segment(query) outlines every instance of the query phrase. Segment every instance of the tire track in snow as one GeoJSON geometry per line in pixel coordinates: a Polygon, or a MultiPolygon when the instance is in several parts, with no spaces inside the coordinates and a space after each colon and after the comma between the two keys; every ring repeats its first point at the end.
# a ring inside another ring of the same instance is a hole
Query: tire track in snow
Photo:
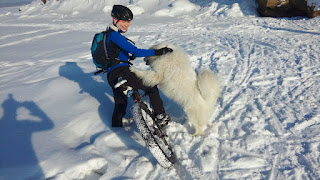
{"type": "Polygon", "coordinates": [[[20,44],[26,43],[37,39],[41,39],[49,36],[53,36],[55,35],[67,33],[71,31],[72,30],[63,30],[55,32],[54,32],[41,35],[35,36],[31,36],[33,37],[21,39],[17,41],[15,41],[8,43],[0,45],[0,48],[11,46],[15,45],[20,44]]]}
{"type": "MultiPolygon", "coordinates": [[[[301,119],[300,115],[308,112],[312,105],[307,105],[308,109],[296,111],[301,108],[291,100],[303,102],[312,97],[301,97],[309,90],[313,90],[316,84],[315,80],[319,75],[319,67],[313,67],[310,63],[317,64],[319,48],[315,46],[305,47],[310,48],[303,51],[295,38],[287,39],[276,33],[272,36],[265,35],[265,29],[260,29],[258,34],[249,30],[258,30],[254,28],[248,28],[249,31],[233,32],[231,26],[225,29],[218,29],[212,32],[197,28],[199,41],[192,40],[192,30],[187,28],[178,33],[173,32],[177,37],[170,37],[161,36],[161,40],[166,41],[178,42],[187,52],[191,52],[193,67],[199,69],[209,67],[218,73],[222,80],[222,95],[218,102],[214,123],[223,122],[223,139],[219,140],[220,144],[218,150],[219,157],[217,170],[220,179],[227,178],[249,178],[246,174],[252,175],[251,178],[264,179],[275,177],[283,177],[284,171],[291,171],[295,168],[288,165],[284,161],[291,161],[309,169],[313,177],[317,177],[316,167],[309,167],[307,155],[299,155],[299,150],[291,152],[287,149],[285,144],[292,148],[302,148],[302,145],[298,143],[290,145],[287,141],[291,142],[290,130],[301,123],[292,121],[292,119],[301,119]],[[245,162],[248,164],[258,162],[255,166],[245,169],[238,166],[245,162]],[[190,41],[180,42],[179,38],[182,33],[184,37],[190,35],[190,41]],[[213,46],[211,50],[205,45],[205,41],[211,41],[213,46]],[[305,55],[300,58],[299,65],[295,62],[299,53],[305,55]],[[288,123],[294,123],[292,128],[286,129],[288,123]],[[237,177],[231,176],[239,172],[237,177]],[[285,155],[288,150],[290,155],[285,155]],[[236,152],[235,149],[242,149],[236,152]],[[262,158],[257,158],[260,154],[262,158]]],[[[196,167],[190,163],[183,164],[186,172],[192,173],[193,168],[196,173],[196,167]]],[[[184,149],[179,153],[193,153],[198,147],[184,149]]],[[[316,113],[302,115],[312,119],[316,113]]],[[[197,158],[185,158],[191,160],[195,162],[197,158]]],[[[320,103],[311,100],[315,106],[320,103]]],[[[209,128],[209,135],[214,132],[209,128]]],[[[313,99],[318,99],[316,94],[313,99]]]]}
{"type": "MultiPolygon", "coordinates": [[[[295,51],[291,59],[288,60],[282,65],[292,67],[289,71],[288,76],[281,77],[278,87],[272,90],[280,92],[274,96],[276,107],[272,109],[273,113],[278,120],[278,122],[274,121],[273,130],[276,127],[281,127],[283,128],[276,131],[276,136],[279,137],[279,142],[269,147],[270,151],[274,151],[277,155],[275,156],[274,165],[271,175],[271,178],[286,178],[283,175],[284,171],[291,172],[307,172],[307,174],[303,173],[307,179],[318,179],[319,175],[317,168],[312,165],[315,161],[311,154],[309,142],[301,143],[308,140],[294,134],[293,129],[303,123],[310,119],[315,118],[314,116],[318,114],[317,108],[320,102],[316,100],[319,94],[314,94],[306,93],[310,90],[314,92],[318,92],[316,82],[319,82],[317,72],[318,67],[314,66],[314,58],[318,55],[314,55],[310,49],[316,50],[314,51],[319,53],[319,48],[310,46],[292,46],[295,51]],[[283,89],[281,85],[286,85],[287,88],[283,89]],[[297,164],[300,166],[296,167],[292,164],[297,164]],[[287,164],[288,160],[293,163],[287,164]],[[290,147],[295,147],[290,149],[289,151],[290,147]]],[[[314,154],[317,151],[313,151],[314,154]]]]}
{"type": "Polygon", "coordinates": [[[48,29],[44,29],[29,31],[21,33],[16,33],[3,36],[0,37],[0,40],[2,40],[14,37],[26,35],[34,34],[45,31],[52,30],[52,28],[46,28],[48,29]]]}
{"type": "MultiPolygon", "coordinates": [[[[251,62],[264,53],[262,45],[253,45],[248,47],[244,47],[243,44],[250,44],[248,39],[242,39],[238,37],[232,40],[228,40],[223,44],[227,44],[227,46],[235,55],[235,62],[232,69],[229,74],[222,92],[227,92],[227,94],[223,94],[220,102],[220,106],[223,108],[215,119],[221,121],[222,119],[225,123],[228,136],[227,138],[232,142],[224,144],[222,140],[222,148],[220,153],[225,155],[229,153],[234,155],[220,159],[220,161],[225,161],[226,159],[233,158],[241,154],[244,156],[238,160],[245,159],[246,156],[252,156],[253,160],[259,156],[246,151],[249,144],[245,141],[252,133],[250,129],[254,125],[251,123],[245,123],[245,120],[251,112],[258,110],[263,114],[266,114],[263,106],[259,103],[259,99],[255,98],[253,102],[245,96],[247,94],[254,91],[254,87],[252,87],[252,78],[256,78],[261,73],[259,67],[256,63],[251,62]],[[236,151],[228,146],[238,141],[242,142],[245,148],[242,152],[236,151]],[[246,105],[238,104],[239,101],[248,102],[250,103],[246,105]],[[239,134],[240,131],[245,131],[244,135],[239,134]],[[241,105],[240,108],[235,106],[241,105]],[[222,103],[227,102],[229,103],[222,103]]],[[[262,158],[261,164],[248,169],[242,169],[245,171],[269,171],[268,165],[269,160],[266,158],[262,158]]],[[[234,169],[224,168],[230,166],[236,168],[236,164],[232,165],[232,161],[230,161],[231,164],[220,165],[220,172],[222,176],[237,170],[241,172],[241,169],[234,169]]]]}

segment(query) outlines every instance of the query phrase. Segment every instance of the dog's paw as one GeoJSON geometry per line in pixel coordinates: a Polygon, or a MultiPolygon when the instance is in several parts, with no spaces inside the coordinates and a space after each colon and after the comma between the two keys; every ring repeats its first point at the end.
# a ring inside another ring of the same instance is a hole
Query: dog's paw
{"type": "Polygon", "coordinates": [[[130,71],[135,73],[136,69],[132,66],[129,67],[130,71]]]}
{"type": "Polygon", "coordinates": [[[203,130],[201,129],[196,129],[196,131],[193,135],[192,133],[192,136],[204,136],[205,135],[203,130]]]}
{"type": "Polygon", "coordinates": [[[135,73],[138,77],[141,77],[141,75],[140,71],[135,68],[132,66],[129,68],[131,72],[135,73]]]}

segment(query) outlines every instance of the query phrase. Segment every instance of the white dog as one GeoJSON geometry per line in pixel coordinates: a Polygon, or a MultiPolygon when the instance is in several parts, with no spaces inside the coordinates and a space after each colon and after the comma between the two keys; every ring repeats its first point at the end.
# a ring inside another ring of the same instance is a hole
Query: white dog
{"type": "Polygon", "coordinates": [[[211,115],[216,101],[219,95],[219,83],[217,78],[213,72],[209,70],[202,71],[198,76],[192,67],[186,54],[180,49],[170,44],[166,44],[162,43],[162,44],[152,46],[151,49],[159,49],[165,47],[173,48],[173,52],[160,56],[154,56],[145,58],[145,60],[151,67],[151,71],[141,71],[136,69],[131,66],[130,68],[138,77],[142,79],[144,84],[148,86],[153,86],[158,85],[158,86],[166,96],[172,99],[182,106],[190,123],[195,127],[195,135],[203,135],[204,129],[209,123],[209,119],[211,115]]]}

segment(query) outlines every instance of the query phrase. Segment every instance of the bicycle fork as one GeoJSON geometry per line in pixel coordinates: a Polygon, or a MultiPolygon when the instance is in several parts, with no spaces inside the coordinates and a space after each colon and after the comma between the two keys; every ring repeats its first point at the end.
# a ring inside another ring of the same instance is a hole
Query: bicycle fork
{"type": "Polygon", "coordinates": [[[119,79],[118,83],[116,84],[115,84],[114,88],[123,88],[122,90],[124,94],[128,97],[130,97],[133,99],[134,103],[138,103],[138,102],[142,103],[139,105],[142,106],[146,111],[150,111],[148,112],[152,118],[154,122],[153,124],[152,122],[152,127],[154,131],[154,135],[156,135],[160,137],[166,137],[167,135],[162,132],[159,128],[159,126],[157,122],[155,122],[155,120],[154,113],[149,110],[149,109],[146,104],[142,102],[142,99],[137,89],[134,89],[130,86],[125,85],[125,83],[128,81],[125,79],[119,79]]]}

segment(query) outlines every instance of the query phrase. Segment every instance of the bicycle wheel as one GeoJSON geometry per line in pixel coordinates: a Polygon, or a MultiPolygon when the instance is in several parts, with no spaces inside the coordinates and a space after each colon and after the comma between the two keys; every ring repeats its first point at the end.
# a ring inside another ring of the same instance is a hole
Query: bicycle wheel
{"type": "Polygon", "coordinates": [[[171,148],[167,142],[164,134],[154,123],[154,121],[152,117],[152,113],[149,109],[146,104],[139,102],[133,106],[132,112],[134,120],[139,130],[141,135],[149,149],[160,165],[166,168],[168,168],[172,166],[175,162],[175,157],[171,148]]]}

